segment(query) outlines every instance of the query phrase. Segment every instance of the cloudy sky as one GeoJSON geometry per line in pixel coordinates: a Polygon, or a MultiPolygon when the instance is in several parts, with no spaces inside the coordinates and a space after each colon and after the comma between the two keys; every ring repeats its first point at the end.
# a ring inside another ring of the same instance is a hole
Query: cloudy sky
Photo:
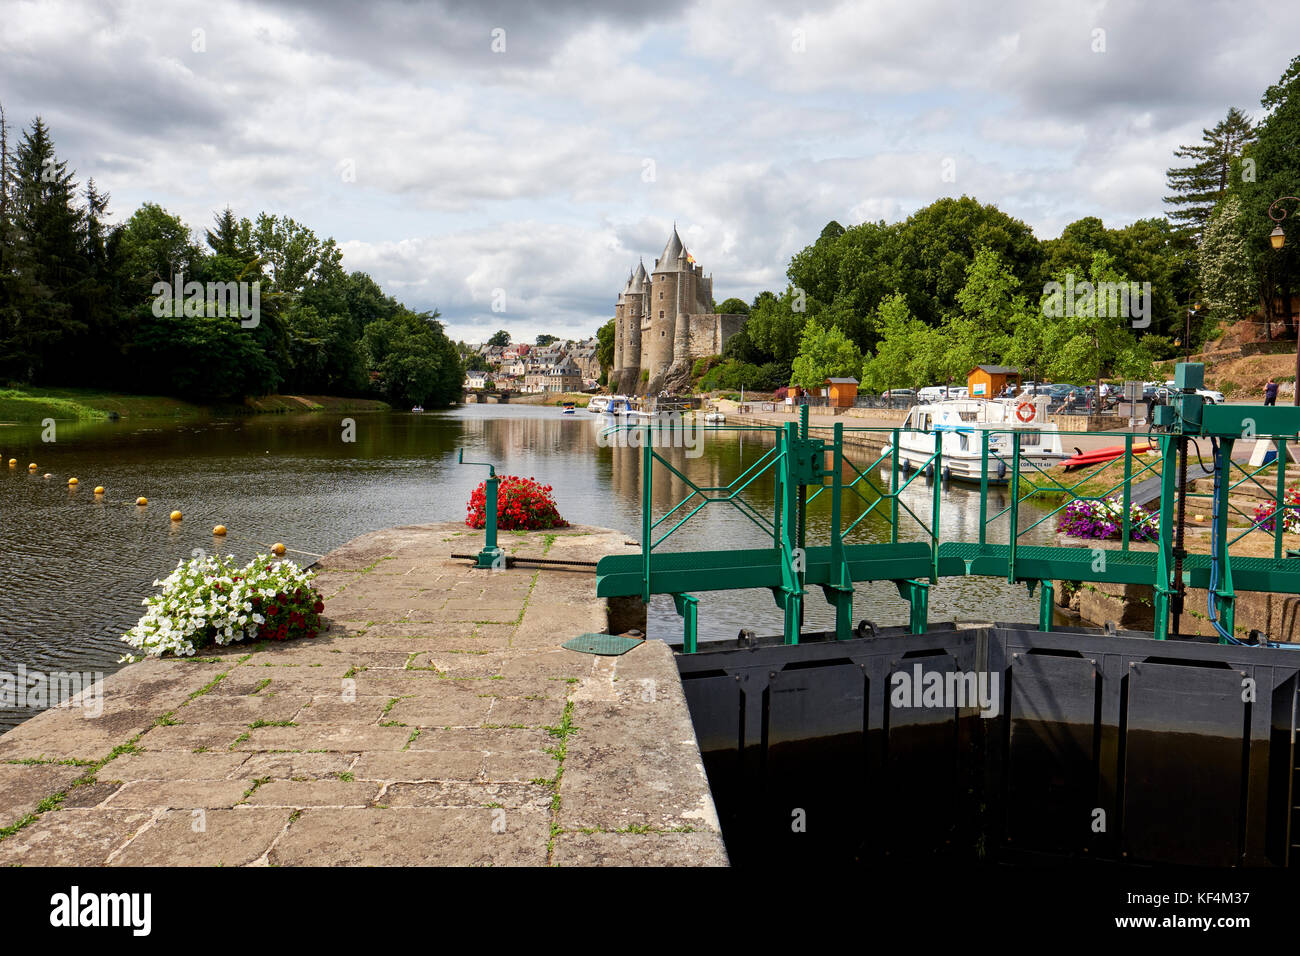
{"type": "Polygon", "coordinates": [[[789,256],[811,241],[827,221],[898,220],[941,196],[970,194],[1028,222],[1042,239],[1084,214],[1116,226],[1163,212],[1164,172],[1176,144],[1193,142],[1234,104],[1258,117],[1261,91],[1279,77],[1300,44],[1300,7],[1288,0],[859,0],[792,4],[787,0],[555,0],[365,0],[0,1],[0,99],[16,127],[43,115],[64,159],[111,194],[119,219],[149,199],[200,229],[226,204],[243,216],[269,210],[291,216],[341,243],[347,268],[367,271],[408,306],[440,309],[453,337],[477,342],[502,326],[523,341],[544,330],[567,337],[589,336],[609,315],[630,266],[659,254],[674,221],[721,298],[783,288],[789,256]],[[505,312],[493,312],[495,290],[503,290],[505,312]]]}

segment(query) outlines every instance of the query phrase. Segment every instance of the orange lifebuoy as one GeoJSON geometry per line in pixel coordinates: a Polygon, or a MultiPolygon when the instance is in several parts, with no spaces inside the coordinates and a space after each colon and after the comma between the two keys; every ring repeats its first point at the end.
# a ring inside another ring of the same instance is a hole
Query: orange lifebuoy
{"type": "Polygon", "coordinates": [[[1031,402],[1025,401],[1018,405],[1016,411],[1017,418],[1024,423],[1028,423],[1034,420],[1036,413],[1036,408],[1031,402]]]}

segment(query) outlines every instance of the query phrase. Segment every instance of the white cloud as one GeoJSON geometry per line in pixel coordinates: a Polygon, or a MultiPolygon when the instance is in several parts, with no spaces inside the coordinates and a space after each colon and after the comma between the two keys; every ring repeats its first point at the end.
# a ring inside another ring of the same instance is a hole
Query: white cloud
{"type": "Polygon", "coordinates": [[[959,4],[929,0],[813,0],[798,9],[771,0],[595,5],[586,0],[537,7],[500,0],[353,4],[299,0],[184,0],[170,4],[10,1],[0,22],[0,91],[15,126],[40,112],[81,180],[94,176],[121,218],[144,200],[159,202],[199,230],[227,203],[239,213],[283,212],[340,241],[349,269],[364,269],[413,308],[439,307],[455,329],[586,335],[609,314],[628,267],[658,254],[674,219],[722,298],[782,287],[789,256],[814,239],[826,221],[895,220],[944,195],[972,195],[1028,222],[1044,238],[1079,216],[1099,215],[1111,226],[1163,212],[1164,173],[1176,144],[1193,142],[1233,104],[1258,114],[1258,96],[1288,64],[1300,11],[1270,0],[959,4]],[[493,288],[507,289],[510,312],[491,312],[493,288]],[[508,52],[492,53],[490,30],[506,29],[508,52]],[[194,30],[204,30],[205,51],[194,51],[194,30]]]}

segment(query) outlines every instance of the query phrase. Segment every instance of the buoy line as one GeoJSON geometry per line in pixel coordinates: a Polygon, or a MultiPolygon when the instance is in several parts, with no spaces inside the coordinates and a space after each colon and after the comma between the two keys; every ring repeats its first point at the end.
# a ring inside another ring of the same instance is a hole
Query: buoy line
{"type": "MultiPolygon", "coordinates": [[[[279,541],[269,545],[250,536],[232,535],[224,524],[217,524],[211,533],[214,538],[239,538],[251,542],[268,551],[276,557],[281,557],[287,553],[301,554],[319,559],[323,554],[288,547],[279,541]]],[[[93,491],[93,499],[95,503],[103,505],[118,505],[135,508],[139,510],[146,508],[149,503],[147,497],[141,496],[134,501],[124,500],[106,500],[104,486],[96,486],[93,491]]],[[[172,510],[169,515],[169,525],[174,528],[182,524],[184,515],[180,510],[172,510]]],[[[78,478],[70,477],[65,484],[69,491],[78,490],[80,483],[78,478]]],[[[34,462],[28,465],[28,472],[33,475],[38,471],[38,465],[34,462]]],[[[7,463],[9,468],[16,470],[18,459],[10,458],[7,463]]],[[[48,473],[41,476],[46,480],[54,476],[48,473]]]]}

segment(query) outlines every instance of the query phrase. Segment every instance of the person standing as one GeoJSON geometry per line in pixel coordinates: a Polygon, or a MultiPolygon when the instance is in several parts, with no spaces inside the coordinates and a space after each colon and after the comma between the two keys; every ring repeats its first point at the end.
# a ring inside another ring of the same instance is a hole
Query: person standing
{"type": "Polygon", "coordinates": [[[1265,387],[1265,399],[1264,404],[1267,406],[1275,406],[1279,387],[1277,383],[1270,377],[1265,387]]]}

